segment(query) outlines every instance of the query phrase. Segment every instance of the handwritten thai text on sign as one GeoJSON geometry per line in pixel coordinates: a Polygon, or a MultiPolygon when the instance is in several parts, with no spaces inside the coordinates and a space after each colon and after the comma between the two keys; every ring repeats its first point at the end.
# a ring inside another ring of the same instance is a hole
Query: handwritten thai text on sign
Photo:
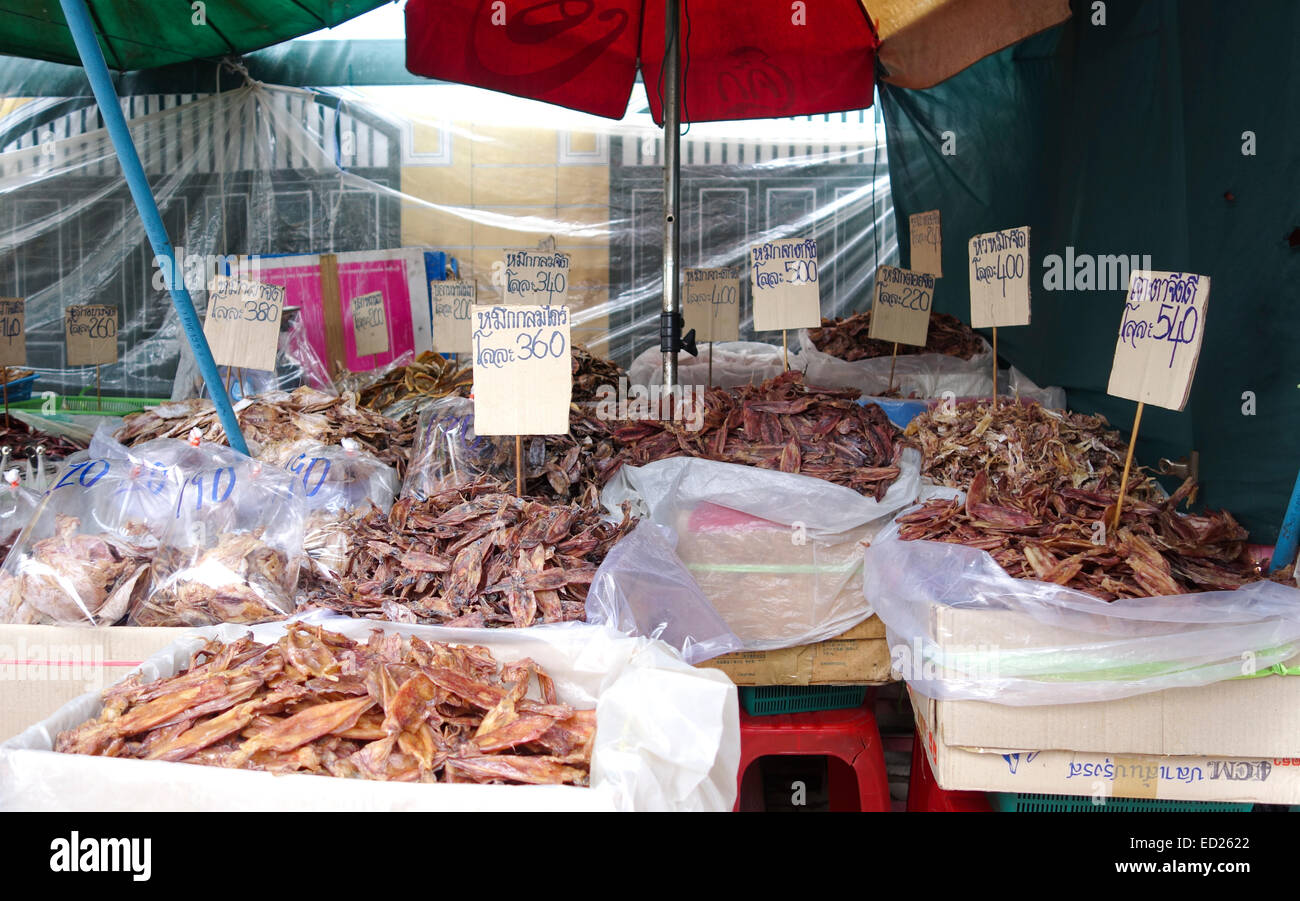
{"type": "Polygon", "coordinates": [[[215,362],[220,365],[274,372],[281,318],[285,296],[285,287],[216,275],[209,284],[209,302],[204,328],[215,362]]]}
{"type": "Polygon", "coordinates": [[[504,285],[504,302],[508,304],[564,304],[567,300],[570,269],[569,255],[557,252],[546,252],[535,250],[507,251],[505,256],[504,285]]]}
{"type": "Polygon", "coordinates": [[[1030,229],[1026,226],[974,236],[969,240],[971,323],[974,328],[1026,325],[1030,323],[1030,229]]]}
{"type": "Polygon", "coordinates": [[[740,301],[739,297],[740,271],[735,268],[685,269],[685,301],[683,308],[685,331],[695,329],[697,342],[733,341],[738,339],[740,301]]]}
{"type": "Polygon", "coordinates": [[[440,353],[466,353],[472,350],[472,311],[476,302],[476,287],[472,282],[460,281],[430,281],[433,304],[433,348],[440,353]]]}
{"type": "Polygon", "coordinates": [[[356,352],[357,356],[367,356],[386,352],[389,348],[388,332],[382,291],[375,291],[355,297],[350,301],[350,307],[356,352]]]}
{"type": "Polygon", "coordinates": [[[117,344],[118,311],[116,307],[105,305],[82,305],[68,307],[65,313],[65,337],[68,366],[102,365],[116,363],[118,359],[117,344]]]}
{"type": "Polygon", "coordinates": [[[26,362],[25,329],[25,301],[20,298],[2,297],[0,301],[0,367],[24,366],[26,362]]]}
{"type": "Polygon", "coordinates": [[[924,346],[927,340],[930,311],[934,294],[935,277],[927,273],[920,273],[889,266],[880,266],[876,273],[869,333],[869,338],[912,345],[924,346]]]}
{"type": "Polygon", "coordinates": [[[911,272],[928,273],[938,277],[942,276],[942,262],[941,215],[939,209],[913,214],[909,217],[910,255],[911,272]]]}
{"type": "Polygon", "coordinates": [[[751,247],[751,281],[753,289],[754,327],[756,331],[813,328],[820,326],[820,302],[817,243],[814,239],[781,239],[751,247]]]}
{"type": "Polygon", "coordinates": [[[477,435],[518,435],[567,434],[572,380],[569,309],[564,306],[538,305],[515,306],[479,305],[473,309],[473,354],[475,429],[477,435]]]}
{"type": "Polygon", "coordinates": [[[1131,272],[1129,289],[1120,325],[1108,391],[1112,395],[1182,411],[1188,398],[1201,347],[1211,279],[1201,275],[1143,270],[1131,272]]]}

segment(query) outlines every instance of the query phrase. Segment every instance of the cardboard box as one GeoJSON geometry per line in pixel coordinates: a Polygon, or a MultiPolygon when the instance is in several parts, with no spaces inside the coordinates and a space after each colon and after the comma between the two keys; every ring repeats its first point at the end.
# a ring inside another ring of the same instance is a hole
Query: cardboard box
{"type": "Polygon", "coordinates": [[[808,645],[769,651],[747,651],[719,656],[698,665],[722,670],[737,685],[885,684],[891,680],[890,654],[884,634],[884,626],[877,616],[872,616],[836,638],[808,645]]]}
{"type": "Polygon", "coordinates": [[[98,691],[118,681],[148,657],[191,629],[106,626],[0,625],[0,741],[4,741],[48,717],[67,702],[89,691],[98,691]]]}
{"type": "MultiPolygon", "coordinates": [[[[1255,756],[1223,754],[1161,755],[1034,749],[1001,752],[953,745],[943,716],[935,702],[909,691],[926,755],[939,785],[945,789],[1094,796],[1100,804],[1107,797],[1284,804],[1300,804],[1300,734],[1290,733],[1291,752],[1276,756],[1255,756]]],[[[1284,682],[1294,677],[1267,677],[1258,682],[1284,682]]]]}

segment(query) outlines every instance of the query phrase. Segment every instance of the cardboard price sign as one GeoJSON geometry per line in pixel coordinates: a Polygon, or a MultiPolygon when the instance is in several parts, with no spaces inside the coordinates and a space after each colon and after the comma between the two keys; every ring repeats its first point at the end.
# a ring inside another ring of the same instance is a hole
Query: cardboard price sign
{"type": "Polygon", "coordinates": [[[284,286],[271,285],[216,275],[209,285],[209,301],[204,328],[215,362],[219,365],[265,371],[274,371],[285,292],[284,286]]]}
{"type": "Polygon", "coordinates": [[[472,312],[476,302],[476,287],[472,282],[458,281],[429,281],[433,306],[433,349],[440,353],[466,353],[472,351],[472,312]]]}
{"type": "Polygon", "coordinates": [[[932,274],[937,277],[942,277],[942,260],[941,215],[939,209],[913,214],[909,218],[910,262],[912,272],[932,274]]]}
{"type": "Polygon", "coordinates": [[[883,265],[876,270],[869,330],[869,338],[911,345],[925,346],[927,340],[931,306],[934,295],[935,279],[933,275],[883,265]]]}
{"type": "Polygon", "coordinates": [[[751,249],[751,281],[753,290],[754,330],[761,331],[813,328],[821,326],[817,242],[813,239],[783,239],[755,245],[751,249]]]}
{"type": "Polygon", "coordinates": [[[0,366],[7,367],[26,365],[25,324],[25,300],[20,298],[0,297],[0,366]]]}
{"type": "Polygon", "coordinates": [[[389,342],[383,295],[379,290],[352,298],[349,305],[352,321],[355,351],[358,356],[367,356],[387,352],[389,348],[389,342]]]}
{"type": "Polygon", "coordinates": [[[547,251],[534,249],[507,251],[504,262],[503,280],[503,299],[505,304],[541,304],[558,305],[567,303],[570,262],[568,255],[551,250],[547,251]]]}
{"type": "Polygon", "coordinates": [[[102,365],[116,363],[118,359],[117,339],[118,311],[116,307],[105,305],[82,305],[68,307],[65,313],[65,336],[67,365],[74,366],[102,365]]]}
{"type": "Polygon", "coordinates": [[[572,382],[569,308],[565,306],[535,305],[520,306],[480,305],[473,309],[473,395],[475,406],[475,431],[478,436],[568,434],[572,382]]]}
{"type": "Polygon", "coordinates": [[[1026,325],[1030,323],[1030,230],[1027,226],[978,235],[971,238],[968,245],[970,268],[971,324],[975,328],[1026,325]]]}
{"type": "Polygon", "coordinates": [[[1180,411],[1185,407],[1200,353],[1210,286],[1210,277],[1186,273],[1134,270],[1131,274],[1108,387],[1110,395],[1180,411]]]}
{"type": "Polygon", "coordinates": [[[740,273],[737,268],[715,268],[711,269],[685,269],[684,332],[694,328],[698,342],[736,341],[739,335],[740,273]]]}

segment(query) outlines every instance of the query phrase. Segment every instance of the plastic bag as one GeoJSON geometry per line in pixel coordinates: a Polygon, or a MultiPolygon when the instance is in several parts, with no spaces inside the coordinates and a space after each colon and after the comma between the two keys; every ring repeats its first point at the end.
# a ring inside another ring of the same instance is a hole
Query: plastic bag
{"type": "Polygon", "coordinates": [[[281,617],[294,609],[293,595],[303,553],[305,500],[294,487],[298,480],[291,472],[251,459],[224,445],[205,443],[192,449],[182,465],[184,478],[165,524],[148,596],[130,608],[129,623],[146,626],[195,626],[221,622],[252,623],[281,617]]]}
{"type": "Polygon", "coordinates": [[[125,449],[102,430],[95,435],[89,450],[68,457],[28,524],[19,535],[0,572],[0,622],[111,625],[123,618],[133,600],[147,588],[149,564],[162,539],[162,531],[174,511],[183,478],[181,469],[186,443],[164,438],[125,449]]]}
{"type": "MultiPolygon", "coordinates": [[[[54,736],[99,715],[102,705],[97,691],[83,695],[0,747],[0,806],[6,809],[201,810],[563,810],[576,809],[728,811],[735,802],[740,751],[737,690],[721,671],[689,667],[660,642],[627,637],[582,623],[553,624],[517,630],[477,630],[395,624],[313,614],[305,619],[363,642],[374,629],[437,641],[486,647],[501,664],[532,658],[554,679],[559,700],[578,708],[596,708],[597,730],[593,746],[590,787],[391,783],[301,774],[281,774],[180,763],[51,753],[54,736]]],[[[146,660],[140,669],[146,680],[171,676],[184,666],[207,637],[234,640],[251,630],[225,625],[188,635],[146,660]]],[[[284,634],[284,623],[252,627],[256,640],[271,643],[284,634]]]]}
{"type": "MultiPolygon", "coordinates": [[[[938,398],[950,391],[956,396],[986,396],[992,393],[992,349],[985,341],[985,350],[967,360],[954,356],[932,353],[899,355],[894,362],[893,388],[905,397],[938,398]]],[[[889,389],[891,358],[887,356],[853,361],[845,361],[817,349],[806,329],[800,329],[795,340],[799,351],[800,368],[805,372],[807,383],[831,387],[854,387],[869,396],[885,394],[889,389]]]]}
{"type": "Polygon", "coordinates": [[[22,486],[17,468],[3,472],[4,485],[0,487],[0,559],[6,558],[22,530],[33,518],[43,495],[22,486]]]}
{"type": "Polygon", "coordinates": [[[513,444],[509,438],[478,436],[474,430],[474,408],[472,400],[459,397],[446,397],[429,404],[420,415],[410,461],[401,489],[400,497],[422,499],[438,492],[470,482],[482,474],[488,474],[504,480],[510,478],[513,471],[513,444]]]}
{"type": "MultiPolygon", "coordinates": [[[[711,385],[715,387],[729,388],[752,384],[756,385],[781,374],[785,369],[785,357],[782,347],[759,342],[737,341],[699,345],[700,356],[693,356],[683,351],[678,356],[678,383],[682,385],[711,385]],[[710,379],[710,354],[712,354],[712,366],[710,379]]],[[[654,346],[637,356],[628,371],[628,385],[654,386],[662,383],[662,353],[654,346]]],[[[798,355],[791,349],[789,356],[791,369],[802,369],[798,355]]]]}
{"type": "Polygon", "coordinates": [[[1262,580],[1231,591],[1105,601],[1057,584],[1012,578],[983,550],[952,543],[900,540],[892,528],[865,550],[863,591],[885,623],[895,669],[922,695],[941,700],[979,700],[1016,706],[1104,701],[1172,688],[1191,687],[1265,672],[1300,652],[1300,589],[1262,580]]]}
{"type": "Polygon", "coordinates": [[[693,458],[669,458],[640,467],[623,467],[602,493],[602,502],[613,512],[627,499],[643,505],[658,530],[639,528],[617,545],[599,569],[587,601],[587,620],[664,638],[693,663],[736,649],[765,650],[796,646],[835,637],[870,616],[873,608],[860,594],[861,541],[870,540],[892,513],[914,502],[920,486],[918,452],[908,448],[901,461],[902,473],[879,503],[845,487],[811,477],[693,458]]]}

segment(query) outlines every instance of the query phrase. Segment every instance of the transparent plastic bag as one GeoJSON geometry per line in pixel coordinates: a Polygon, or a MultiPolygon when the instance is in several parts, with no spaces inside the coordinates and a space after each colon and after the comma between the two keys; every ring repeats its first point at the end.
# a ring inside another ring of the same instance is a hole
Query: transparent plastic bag
{"type": "MultiPolygon", "coordinates": [[[[992,349],[985,341],[985,351],[965,360],[957,356],[933,353],[899,355],[894,362],[893,388],[906,397],[934,398],[949,392],[958,397],[992,395],[992,349]]],[[[891,357],[887,356],[853,361],[846,361],[818,350],[811,340],[807,329],[801,329],[793,339],[798,348],[798,360],[808,383],[829,387],[855,387],[867,396],[881,395],[889,391],[891,357]]]]}
{"type": "Polygon", "coordinates": [[[745,650],[769,650],[831,639],[872,615],[872,608],[860,592],[861,542],[870,540],[894,512],[914,502],[920,486],[918,452],[908,449],[901,460],[902,473],[879,503],[848,488],[811,477],[693,458],[669,458],[640,467],[623,467],[602,493],[602,502],[613,512],[627,499],[642,506],[658,529],[654,534],[642,527],[621,542],[601,566],[587,601],[588,621],[637,628],[635,634],[653,634],[676,647],[693,663],[734,649],[732,638],[745,650]],[[646,549],[641,555],[630,550],[638,543],[646,549]]]}
{"type": "MultiPolygon", "coordinates": [[[[699,345],[699,356],[693,356],[683,351],[678,356],[678,376],[680,385],[711,385],[716,387],[729,388],[761,383],[785,371],[785,357],[782,346],[750,341],[738,341],[699,345]],[[712,353],[712,366],[710,378],[710,357],[712,353]]],[[[628,371],[628,384],[654,386],[662,383],[662,354],[657,347],[652,347],[636,357],[628,371]]],[[[789,355],[791,369],[801,369],[800,360],[792,348],[789,355]]]]}
{"type": "Polygon", "coordinates": [[[125,617],[131,603],[147,589],[150,563],[160,543],[169,516],[173,513],[183,479],[182,466],[187,444],[173,439],[157,439],[126,449],[101,429],[93,438],[90,448],[65,459],[53,484],[18,537],[0,572],[0,622],[111,625],[125,617]]]}
{"type": "Polygon", "coordinates": [[[20,479],[19,470],[15,468],[3,472],[4,485],[0,487],[0,560],[7,556],[21,532],[33,518],[41,500],[42,495],[23,486],[20,479]]]}
{"type": "Polygon", "coordinates": [[[174,505],[164,525],[160,549],[154,559],[152,583],[147,597],[131,606],[129,623],[147,626],[193,626],[224,622],[253,623],[282,617],[293,609],[293,595],[303,554],[305,504],[292,473],[245,456],[223,445],[203,443],[188,454],[174,505]]]}
{"type": "Polygon", "coordinates": [[[429,404],[420,415],[410,461],[401,489],[400,497],[422,499],[444,490],[466,484],[484,473],[503,480],[513,477],[513,443],[507,438],[479,436],[474,431],[474,408],[472,399],[457,397],[446,397],[429,404]]]}
{"type": "Polygon", "coordinates": [[[941,700],[979,700],[1015,706],[1105,701],[1172,688],[1193,687],[1245,676],[1262,675],[1300,652],[1300,589],[1267,581],[1248,584],[1236,590],[1107,601],[1056,584],[1012,578],[983,550],[952,543],[900,540],[892,527],[865,550],[863,592],[886,625],[894,668],[922,695],[941,700]]]}
{"type": "MultiPolygon", "coordinates": [[[[275,370],[271,372],[249,369],[218,368],[228,385],[231,398],[236,400],[273,391],[289,391],[305,385],[330,394],[337,393],[324,362],[310,342],[305,326],[296,308],[288,308],[285,312],[278,343],[275,370]]],[[[210,396],[197,368],[192,352],[185,346],[173,385],[171,400],[210,396]]]]}

